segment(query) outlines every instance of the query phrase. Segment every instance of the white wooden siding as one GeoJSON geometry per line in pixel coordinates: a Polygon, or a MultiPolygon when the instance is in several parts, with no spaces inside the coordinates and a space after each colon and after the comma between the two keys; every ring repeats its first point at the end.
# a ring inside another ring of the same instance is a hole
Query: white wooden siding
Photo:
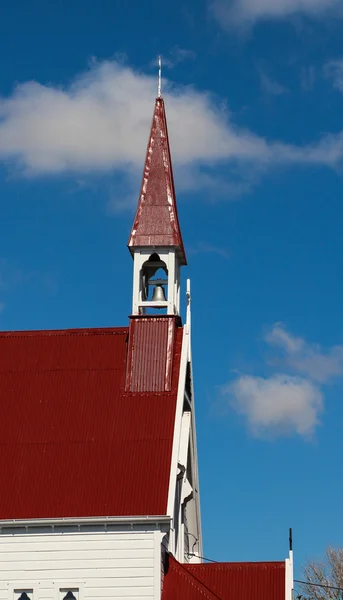
{"type": "Polygon", "coordinates": [[[80,589],[79,600],[112,599],[138,600],[139,598],[154,599],[154,585],[156,589],[156,568],[160,579],[161,550],[156,541],[156,532],[139,532],[115,532],[85,533],[0,535],[0,600],[13,600],[13,589],[34,589],[33,600],[59,600],[59,589],[71,587],[80,589]]]}

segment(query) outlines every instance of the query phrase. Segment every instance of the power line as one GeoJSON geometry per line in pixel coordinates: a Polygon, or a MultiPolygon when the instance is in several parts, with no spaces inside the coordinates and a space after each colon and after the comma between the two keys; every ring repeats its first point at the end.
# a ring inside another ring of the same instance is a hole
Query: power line
{"type": "Polygon", "coordinates": [[[324,584],[318,584],[304,581],[298,580],[294,580],[294,583],[316,587],[331,589],[343,592],[343,588],[328,585],[324,584]]]}
{"type": "Polygon", "coordinates": [[[186,554],[190,557],[196,557],[202,560],[204,560],[208,562],[214,563],[218,563],[219,562],[202,556],[200,556],[197,554],[192,553],[188,553],[186,554]]]}

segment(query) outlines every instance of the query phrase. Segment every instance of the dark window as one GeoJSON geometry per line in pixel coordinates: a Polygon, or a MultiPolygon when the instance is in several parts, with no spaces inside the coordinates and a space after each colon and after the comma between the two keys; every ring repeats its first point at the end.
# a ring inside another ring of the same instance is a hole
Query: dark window
{"type": "Polygon", "coordinates": [[[76,600],[76,599],[73,593],[69,590],[65,596],[64,596],[63,600],[76,600]]]}
{"type": "Polygon", "coordinates": [[[31,600],[27,594],[26,592],[22,592],[18,600],[31,600]]]}

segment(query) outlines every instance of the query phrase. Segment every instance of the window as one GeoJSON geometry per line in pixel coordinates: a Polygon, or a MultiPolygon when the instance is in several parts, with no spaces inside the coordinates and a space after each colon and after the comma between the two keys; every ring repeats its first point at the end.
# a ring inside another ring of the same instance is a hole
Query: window
{"type": "Polygon", "coordinates": [[[14,589],[14,600],[33,600],[33,589],[29,589],[21,590],[23,589],[17,590],[19,589],[14,589]]]}
{"type": "MultiPolygon", "coordinates": [[[[59,596],[60,600],[79,600],[79,588],[61,588],[59,596]]],[[[27,599],[22,599],[25,600],[27,599]]]]}

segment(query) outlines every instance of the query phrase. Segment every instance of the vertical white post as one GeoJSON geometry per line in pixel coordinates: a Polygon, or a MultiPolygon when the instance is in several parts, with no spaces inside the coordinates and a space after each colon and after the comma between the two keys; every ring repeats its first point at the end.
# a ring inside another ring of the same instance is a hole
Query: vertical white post
{"type": "Polygon", "coordinates": [[[141,265],[140,254],[134,252],[133,279],[133,287],[132,310],[132,315],[139,315],[139,306],[138,306],[140,299],[140,275],[141,265]]]}
{"type": "Polygon", "coordinates": [[[175,251],[170,251],[168,258],[168,314],[174,314],[179,311],[176,305],[175,290],[176,271],[175,266],[175,251]]]}
{"type": "Polygon", "coordinates": [[[187,283],[186,294],[187,301],[186,320],[186,330],[188,335],[190,335],[191,327],[191,286],[190,279],[187,279],[187,283]]]}
{"type": "Polygon", "coordinates": [[[285,600],[293,600],[294,578],[293,556],[293,552],[291,549],[289,553],[289,557],[285,562],[286,571],[285,584],[285,600]]]}

